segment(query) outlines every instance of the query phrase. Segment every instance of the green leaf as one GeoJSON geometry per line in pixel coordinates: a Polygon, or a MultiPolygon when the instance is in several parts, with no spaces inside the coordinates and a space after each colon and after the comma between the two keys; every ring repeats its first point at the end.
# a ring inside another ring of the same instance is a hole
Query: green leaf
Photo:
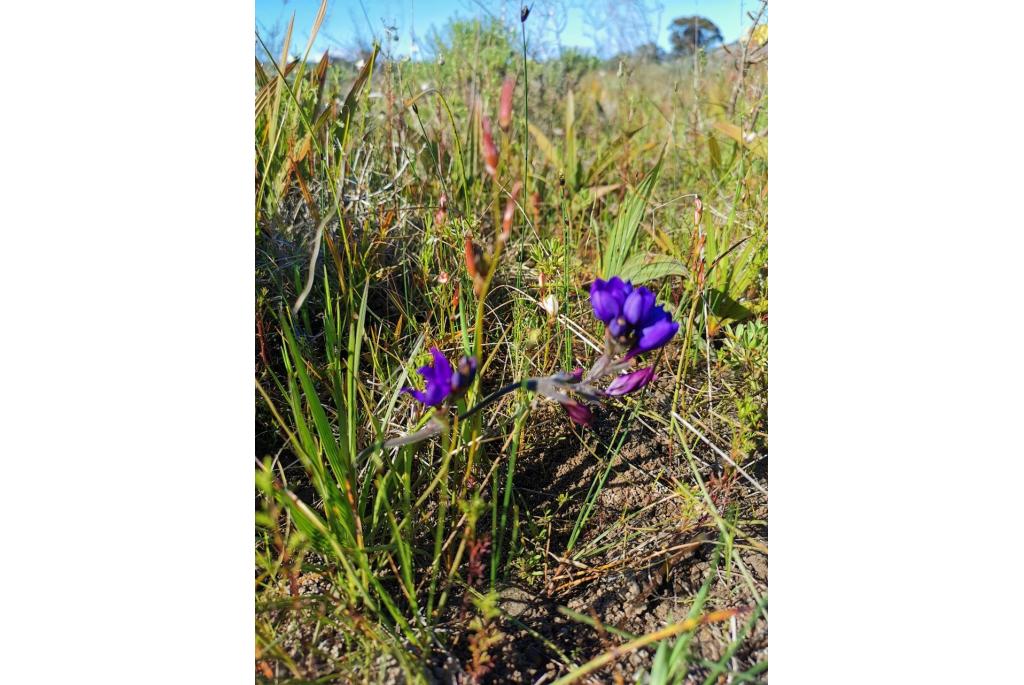
{"type": "Polygon", "coordinates": [[[372,72],[379,49],[379,46],[375,44],[369,57],[354,82],[344,102],[338,117],[343,123],[343,127],[340,144],[343,149],[348,138],[359,94],[372,72]]]}
{"type": "Polygon", "coordinates": [[[725,135],[749,150],[755,155],[764,159],[767,159],[767,139],[754,136],[752,140],[748,140],[739,126],[726,121],[717,121],[713,123],[714,128],[725,135]]]}
{"type": "Polygon", "coordinates": [[[594,184],[601,173],[615,161],[618,152],[636,133],[643,129],[643,126],[623,132],[619,137],[598,154],[598,158],[588,170],[583,181],[583,185],[590,185],[594,184]]]}
{"type": "Polygon", "coordinates": [[[735,300],[726,293],[720,290],[709,288],[708,293],[708,306],[711,314],[721,320],[732,320],[739,321],[750,317],[752,313],[747,307],[735,300]]]}
{"type": "Polygon", "coordinates": [[[717,172],[721,167],[721,154],[720,147],[715,137],[709,133],[707,136],[707,141],[710,161],[713,170],[717,172]]]}
{"type": "Polygon", "coordinates": [[[588,207],[599,199],[619,188],[622,184],[616,183],[607,185],[584,188],[580,189],[572,199],[570,207],[570,212],[571,216],[576,216],[579,212],[588,207]]]}
{"type": "Polygon", "coordinates": [[[667,683],[669,666],[668,663],[668,641],[662,641],[659,645],[654,658],[650,675],[650,685],[664,685],[667,683]]]}
{"type": "Polygon", "coordinates": [[[623,201],[611,230],[608,235],[608,243],[603,253],[602,276],[607,278],[620,272],[634,244],[638,229],[644,217],[647,205],[660,176],[665,147],[654,167],[635,189],[630,191],[623,201]]]}
{"type": "Polygon", "coordinates": [[[540,129],[530,122],[528,126],[530,132],[533,136],[538,146],[551,165],[557,169],[562,169],[561,157],[550,141],[540,129]]]}
{"type": "Polygon", "coordinates": [[[632,256],[623,266],[618,274],[623,280],[628,280],[637,285],[668,276],[673,275],[684,275],[688,272],[686,266],[678,260],[670,256],[661,254],[638,254],[632,256]]]}

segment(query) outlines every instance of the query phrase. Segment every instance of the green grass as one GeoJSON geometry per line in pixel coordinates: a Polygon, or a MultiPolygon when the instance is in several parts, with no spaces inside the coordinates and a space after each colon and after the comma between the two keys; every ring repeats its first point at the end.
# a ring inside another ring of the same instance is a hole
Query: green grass
{"type": "MultiPolygon", "coordinates": [[[[766,65],[748,68],[733,116],[728,116],[734,67],[713,55],[695,76],[693,60],[618,65],[527,61],[506,34],[485,23],[463,22],[444,49],[444,62],[398,63],[376,49],[363,66],[282,64],[292,46],[257,58],[254,222],[257,235],[257,421],[266,439],[258,447],[256,537],[257,675],[273,682],[386,681],[400,671],[409,682],[427,681],[430,668],[455,653],[464,669],[484,677],[502,641],[502,588],[550,575],[554,557],[584,566],[617,548],[639,550],[673,530],[708,531],[715,561],[685,615],[678,616],[646,662],[651,682],[679,682],[688,673],[709,683],[725,673],[744,683],[766,673],[766,661],[744,664],[734,658],[768,601],[736,549],[767,555],[766,532],[750,520],[741,495],[723,504],[724,492],[754,493],[746,468],[767,451],[767,139],[751,144],[728,134],[767,128],[766,65]],[[448,414],[435,438],[389,449],[380,443],[427,426],[431,416],[402,392],[435,344],[451,359],[474,352],[481,364],[458,412],[511,381],[592,364],[602,331],[588,309],[587,288],[594,277],[625,274],[653,289],[685,328],[657,362],[667,394],[614,402],[595,431],[538,418],[550,404],[522,389],[462,421],[448,414]],[[637,443],[637,429],[671,446],[659,468],[643,474],[683,514],[635,528],[641,508],[626,504],[612,517],[599,505],[618,469],[631,468],[625,447],[637,443]],[[554,508],[531,505],[519,477],[524,459],[557,444],[576,445],[593,472],[554,508]],[[492,125],[501,156],[494,178],[483,169],[480,115],[496,123],[499,86],[506,75],[518,75],[513,122],[508,133],[492,125]],[[740,631],[722,640],[723,656],[712,662],[690,648],[702,614],[739,608],[740,631]],[[501,239],[501,215],[515,182],[522,181],[508,241],[501,239]],[[466,266],[467,240],[485,257],[474,277],[466,266]],[[710,587],[737,579],[714,600],[732,604],[708,607],[710,587]],[[695,224],[693,195],[702,197],[704,214],[695,224]],[[699,459],[718,463],[713,483],[699,459]],[[550,294],[558,301],[550,314],[539,305],[550,294]],[[441,194],[448,196],[446,215],[437,215],[441,194]],[[322,590],[302,589],[315,578],[322,590]]],[[[585,668],[614,668],[616,660],[550,648],[566,679],[585,668]]],[[[625,645],[627,632],[603,638],[625,645]]]]}

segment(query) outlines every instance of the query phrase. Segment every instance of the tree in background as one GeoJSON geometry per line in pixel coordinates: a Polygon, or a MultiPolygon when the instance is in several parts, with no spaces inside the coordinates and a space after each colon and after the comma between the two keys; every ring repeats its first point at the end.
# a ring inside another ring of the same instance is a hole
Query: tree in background
{"type": "Polygon", "coordinates": [[[670,40],[672,44],[674,55],[691,55],[699,49],[704,49],[713,45],[722,43],[724,40],[718,27],[712,22],[706,18],[694,15],[690,17],[680,17],[675,19],[670,26],[670,40]]]}
{"type": "Polygon", "coordinates": [[[664,50],[654,42],[649,42],[640,45],[632,52],[632,56],[635,60],[645,62],[660,62],[665,56],[664,50]]]}
{"type": "Polygon", "coordinates": [[[582,12],[586,28],[584,34],[593,41],[596,54],[603,59],[611,58],[616,55],[629,54],[642,45],[656,43],[658,32],[657,27],[661,25],[661,16],[664,6],[659,0],[606,0],[602,2],[593,0],[574,0],[575,6],[582,12]]]}

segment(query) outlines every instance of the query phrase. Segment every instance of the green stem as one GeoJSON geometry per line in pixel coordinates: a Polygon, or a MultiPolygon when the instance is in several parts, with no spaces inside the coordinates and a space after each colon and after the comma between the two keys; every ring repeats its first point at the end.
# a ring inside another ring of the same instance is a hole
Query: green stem
{"type": "MultiPolygon", "coordinates": [[[[435,525],[435,536],[433,558],[431,569],[431,577],[426,614],[428,623],[432,620],[438,573],[440,565],[441,553],[449,496],[447,491],[441,491],[438,497],[438,510],[435,525]]],[[[439,482],[444,483],[447,477],[452,449],[451,430],[445,430],[445,455],[439,474],[439,482]]]]}

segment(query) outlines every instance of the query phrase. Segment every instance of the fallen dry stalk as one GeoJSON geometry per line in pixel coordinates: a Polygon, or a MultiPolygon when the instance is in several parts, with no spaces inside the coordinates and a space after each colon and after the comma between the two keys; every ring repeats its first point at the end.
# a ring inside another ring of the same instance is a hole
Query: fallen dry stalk
{"type": "Polygon", "coordinates": [[[612,649],[579,667],[556,681],[551,685],[567,685],[621,657],[633,652],[648,645],[694,629],[704,624],[727,621],[739,613],[742,608],[732,608],[709,613],[701,617],[681,621],[612,649]]]}

